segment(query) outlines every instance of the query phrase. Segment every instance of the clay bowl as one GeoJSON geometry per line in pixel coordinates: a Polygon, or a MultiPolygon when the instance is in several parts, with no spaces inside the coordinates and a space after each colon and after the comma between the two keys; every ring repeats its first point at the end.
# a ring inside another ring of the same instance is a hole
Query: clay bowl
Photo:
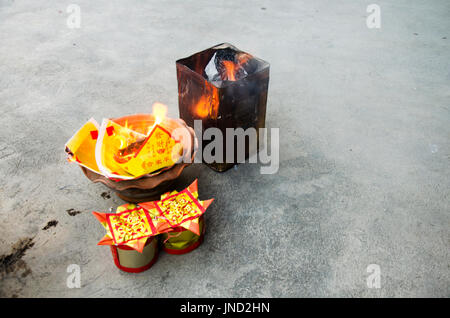
{"type": "MultiPolygon", "coordinates": [[[[137,179],[129,180],[114,181],[81,166],[81,168],[86,177],[95,183],[99,182],[104,184],[111,189],[123,200],[134,203],[158,200],[163,193],[171,190],[171,186],[181,174],[185,167],[189,166],[193,160],[197,147],[198,142],[195,136],[194,130],[186,125],[184,121],[180,119],[166,119],[162,122],[162,126],[170,132],[177,128],[186,128],[191,138],[191,143],[185,141],[187,140],[182,140],[185,156],[184,160],[161,172],[156,174],[147,174],[137,179]],[[188,156],[190,160],[186,160],[188,156]]],[[[114,119],[113,120],[117,123],[124,126],[127,121],[128,126],[141,133],[146,134],[149,126],[153,125],[154,121],[153,115],[145,114],[138,114],[114,119]]]]}

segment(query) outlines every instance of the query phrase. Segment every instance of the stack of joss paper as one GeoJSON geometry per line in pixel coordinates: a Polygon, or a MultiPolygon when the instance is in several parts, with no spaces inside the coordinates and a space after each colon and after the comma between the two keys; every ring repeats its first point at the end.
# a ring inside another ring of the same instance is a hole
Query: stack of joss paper
{"type": "Polygon", "coordinates": [[[140,203],[138,206],[132,205],[130,210],[128,205],[122,206],[117,213],[105,213],[93,212],[94,215],[104,227],[108,231],[97,245],[125,245],[130,247],[141,253],[145,245],[148,238],[173,231],[178,227],[182,227],[200,236],[199,219],[205,212],[214,199],[202,201],[198,199],[198,184],[196,179],[189,187],[180,192],[175,191],[164,194],[159,201],[140,203]]]}
{"type": "MultiPolygon", "coordinates": [[[[133,127],[121,118],[117,119],[104,119],[101,126],[93,119],[89,120],[67,143],[65,148],[71,162],[75,162],[84,167],[110,179],[119,181],[135,179],[147,174],[156,174],[171,167],[181,160],[183,150],[180,142],[171,137],[171,133],[167,130],[157,121],[152,125],[141,124],[133,127]]],[[[133,115],[142,117],[142,123],[148,122],[149,115],[133,115]]]]}

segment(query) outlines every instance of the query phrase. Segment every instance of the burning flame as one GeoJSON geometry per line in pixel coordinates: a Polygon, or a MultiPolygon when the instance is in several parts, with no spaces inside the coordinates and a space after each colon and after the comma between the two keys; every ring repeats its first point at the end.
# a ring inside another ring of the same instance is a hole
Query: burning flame
{"type": "Polygon", "coordinates": [[[164,104],[157,102],[158,103],[154,103],[152,107],[152,114],[154,115],[155,119],[155,123],[151,126],[148,128],[146,136],[147,135],[148,136],[154,128],[156,125],[160,125],[164,120],[166,116],[167,112],[167,106],[164,104]]]}
{"type": "Polygon", "coordinates": [[[239,71],[243,66],[243,65],[247,63],[251,57],[251,55],[244,53],[242,53],[236,56],[236,58],[237,62],[229,61],[227,60],[223,60],[222,63],[225,69],[225,80],[234,81],[236,81],[236,76],[239,71]]]}
{"type": "MultiPolygon", "coordinates": [[[[133,125],[130,125],[127,119],[123,127],[120,131],[114,132],[114,136],[120,143],[118,147],[118,153],[114,155],[115,160],[120,163],[124,163],[130,160],[138,149],[140,149],[140,145],[147,139],[138,136],[144,136],[141,134],[139,134],[133,131],[133,125]]],[[[166,117],[167,111],[167,106],[161,103],[153,103],[153,114],[155,118],[154,124],[148,127],[145,135],[148,137],[156,125],[160,125],[166,117]]]]}
{"type": "Polygon", "coordinates": [[[161,103],[154,103],[153,106],[153,114],[155,117],[155,126],[162,123],[164,120],[166,116],[167,112],[167,106],[161,103]]]}
{"type": "Polygon", "coordinates": [[[218,91],[217,89],[207,82],[205,82],[205,88],[206,92],[202,95],[195,106],[194,106],[193,110],[196,116],[200,118],[205,118],[209,117],[213,119],[216,119],[218,115],[218,108],[219,104],[218,91]]]}
{"type": "Polygon", "coordinates": [[[230,61],[222,61],[226,71],[226,79],[230,81],[234,81],[236,80],[235,75],[239,66],[240,65],[236,65],[234,62],[230,61]]]}

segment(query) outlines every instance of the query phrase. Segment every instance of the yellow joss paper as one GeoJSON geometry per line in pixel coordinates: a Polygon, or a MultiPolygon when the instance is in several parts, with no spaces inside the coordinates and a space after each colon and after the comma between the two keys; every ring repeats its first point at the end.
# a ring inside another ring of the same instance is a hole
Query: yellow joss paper
{"type": "Polygon", "coordinates": [[[205,212],[208,207],[212,203],[213,199],[203,201],[198,200],[197,183],[197,179],[189,187],[179,193],[175,191],[166,195],[159,201],[141,203],[138,205],[129,204],[121,206],[117,209],[117,213],[105,213],[93,212],[94,216],[99,220],[107,232],[98,245],[126,245],[142,253],[142,251],[148,238],[159,234],[177,231],[177,227],[182,227],[200,236],[199,223],[199,219],[205,212]]]}
{"type": "Polygon", "coordinates": [[[108,232],[106,234],[98,244],[99,245],[126,245],[142,253],[144,247],[149,237],[155,235],[155,229],[152,224],[152,216],[147,209],[145,210],[133,204],[127,204],[117,208],[117,214],[108,214],[93,212],[93,213],[108,232]]]}
{"type": "Polygon", "coordinates": [[[112,178],[133,179],[134,177],[123,168],[121,164],[117,159],[121,149],[125,148],[137,140],[145,138],[144,135],[137,133],[110,120],[104,119],[100,128],[99,139],[96,146],[95,155],[99,169],[106,177],[112,178]]]}
{"type": "Polygon", "coordinates": [[[145,208],[151,209],[156,207],[159,213],[164,216],[164,218],[171,227],[182,227],[200,236],[199,218],[213,201],[213,199],[202,201],[198,200],[198,183],[196,179],[191,185],[181,192],[174,190],[174,191],[163,194],[160,201],[148,202],[141,203],[140,205],[145,208]]]}
{"type": "Polygon", "coordinates": [[[140,146],[130,160],[123,163],[122,167],[128,172],[136,177],[159,170],[160,169],[174,165],[182,155],[182,147],[180,143],[172,138],[169,132],[157,124],[146,139],[140,146]]]}
{"type": "Polygon", "coordinates": [[[196,200],[188,190],[183,190],[183,191],[168,197],[156,203],[157,208],[161,213],[167,220],[172,227],[178,226],[184,222],[197,218],[204,213],[204,209],[202,205],[196,200]]]}
{"type": "Polygon", "coordinates": [[[150,225],[151,220],[147,219],[146,213],[144,209],[137,208],[132,210],[118,214],[109,216],[109,220],[110,224],[112,230],[113,238],[117,243],[122,243],[137,239],[141,237],[148,236],[154,233],[151,228],[150,225]]]}
{"type": "Polygon", "coordinates": [[[169,132],[159,125],[157,125],[153,128],[148,136],[136,132],[126,127],[124,127],[110,120],[106,120],[102,123],[99,140],[96,151],[97,163],[102,173],[112,178],[130,179],[139,177],[145,174],[151,173],[163,168],[171,166],[177,162],[182,154],[182,147],[180,143],[172,138],[169,132]]]}
{"type": "Polygon", "coordinates": [[[91,118],[88,122],[83,125],[67,143],[65,149],[69,156],[69,161],[77,162],[78,164],[87,168],[99,174],[99,169],[97,163],[96,164],[95,151],[96,144],[98,137],[99,129],[98,124],[95,120],[91,118]]]}
{"type": "Polygon", "coordinates": [[[181,142],[172,137],[171,132],[165,129],[163,118],[156,117],[152,124],[148,124],[151,115],[137,115],[129,117],[133,124],[128,126],[128,119],[104,119],[100,127],[92,118],[66,143],[66,151],[69,156],[69,161],[74,162],[108,178],[118,181],[135,179],[147,174],[156,174],[171,167],[182,159],[183,147],[181,142]]]}

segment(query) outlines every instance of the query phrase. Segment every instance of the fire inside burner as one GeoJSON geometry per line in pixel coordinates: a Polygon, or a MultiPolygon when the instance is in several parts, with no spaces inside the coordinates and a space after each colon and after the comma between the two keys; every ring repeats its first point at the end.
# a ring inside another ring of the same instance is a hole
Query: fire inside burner
{"type": "MultiPolygon", "coordinates": [[[[256,129],[265,127],[265,118],[268,86],[269,80],[269,63],[266,62],[227,43],[223,43],[176,61],[177,71],[179,107],[180,116],[189,126],[194,126],[194,121],[198,119],[202,120],[202,129],[217,128],[223,132],[223,150],[227,144],[226,129],[231,128],[256,129]]],[[[223,171],[233,166],[234,162],[227,162],[224,157],[220,162],[208,164],[212,168],[219,171],[223,171]]],[[[246,145],[246,157],[255,152],[246,145]]],[[[203,141],[202,145],[203,149],[208,145],[208,141],[203,141]]]]}
{"type": "Polygon", "coordinates": [[[244,52],[240,52],[228,47],[228,48],[221,49],[216,51],[205,68],[205,74],[209,81],[215,82],[226,81],[235,81],[245,77],[249,74],[248,70],[250,71],[251,66],[248,62],[253,58],[250,54],[244,52]]]}

